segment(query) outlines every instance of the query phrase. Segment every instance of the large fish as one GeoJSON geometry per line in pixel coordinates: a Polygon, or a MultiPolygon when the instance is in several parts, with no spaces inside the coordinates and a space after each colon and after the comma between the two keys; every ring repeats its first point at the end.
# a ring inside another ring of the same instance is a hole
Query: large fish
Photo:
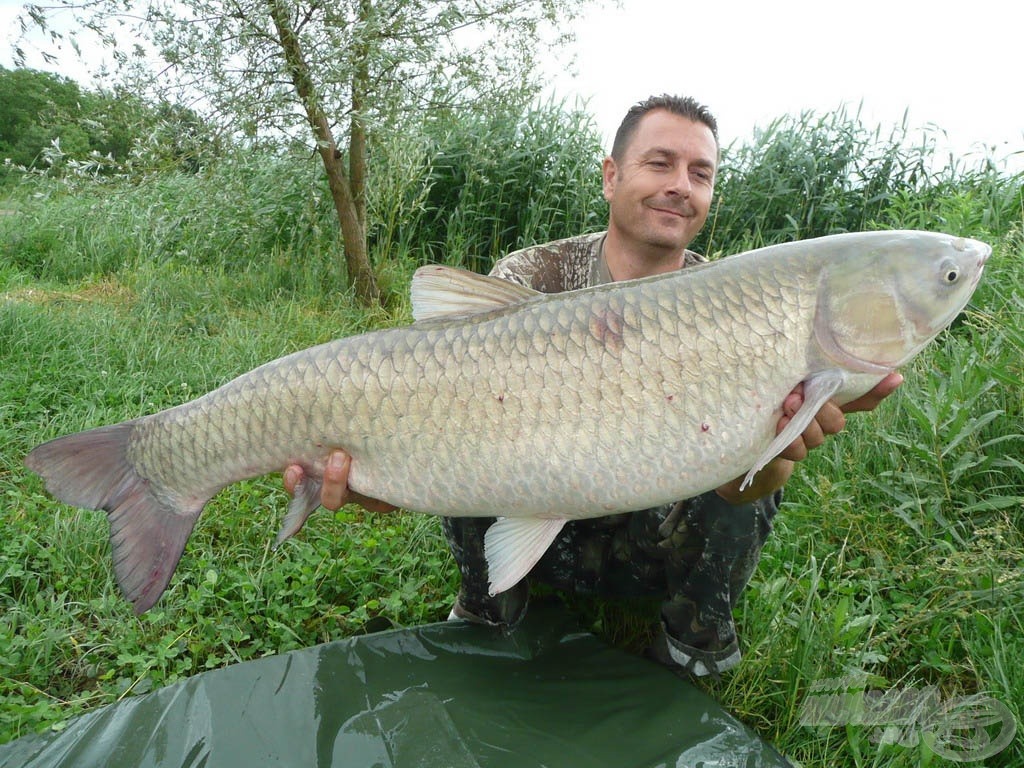
{"type": "Polygon", "coordinates": [[[293,499],[279,539],[295,533],[318,503],[323,466],[331,449],[343,448],[352,456],[350,485],[356,491],[415,511],[449,516],[504,516],[488,530],[485,549],[492,592],[510,588],[535,564],[567,520],[636,510],[699,494],[747,473],[746,481],[797,437],[827,400],[852,401],[910,359],[954,319],[971,297],[992,249],[978,241],[925,231],[889,231],[840,235],[767,247],[673,273],[559,294],[540,294],[509,282],[438,266],[421,268],[412,282],[414,325],[335,340],[270,362],[191,402],[147,416],[59,438],[36,447],[24,460],[58,499],[80,507],[108,510],[116,577],[137,613],[152,606],[166,587],[204,504],[230,483],[300,463],[309,477],[293,499]],[[782,401],[802,381],[805,404],[777,436],[782,401]]]}

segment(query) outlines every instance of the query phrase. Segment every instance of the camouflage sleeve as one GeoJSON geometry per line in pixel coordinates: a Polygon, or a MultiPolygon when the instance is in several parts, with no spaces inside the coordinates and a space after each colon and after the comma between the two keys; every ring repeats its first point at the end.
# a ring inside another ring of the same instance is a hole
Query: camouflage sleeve
{"type": "Polygon", "coordinates": [[[491,270],[491,275],[546,293],[556,293],[583,288],[594,283],[593,277],[604,236],[603,232],[555,241],[513,252],[498,261],[491,270]]]}

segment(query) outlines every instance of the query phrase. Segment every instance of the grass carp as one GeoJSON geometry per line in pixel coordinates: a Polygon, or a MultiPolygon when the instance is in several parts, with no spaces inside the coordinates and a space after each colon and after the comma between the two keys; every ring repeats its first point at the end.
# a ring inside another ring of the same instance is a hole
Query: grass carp
{"type": "Polygon", "coordinates": [[[205,503],[226,485],[300,463],[308,476],[291,503],[279,539],[293,535],[319,503],[320,480],[328,453],[341,447],[352,456],[350,486],[356,491],[411,510],[447,516],[503,516],[487,531],[486,550],[492,592],[507,590],[531,569],[567,521],[651,507],[708,491],[747,473],[746,481],[794,440],[828,399],[850,402],[914,356],[965,308],[992,250],[979,241],[916,230],[837,235],[767,247],[667,274],[558,294],[541,294],[508,282],[437,265],[419,269],[412,280],[413,325],[338,339],[267,363],[190,402],[143,417],[58,438],[33,448],[24,461],[55,497],[72,505],[108,511],[116,580],[139,614],[153,605],[165,589],[205,503]],[[805,405],[777,436],[783,399],[803,381],[805,405]]]}

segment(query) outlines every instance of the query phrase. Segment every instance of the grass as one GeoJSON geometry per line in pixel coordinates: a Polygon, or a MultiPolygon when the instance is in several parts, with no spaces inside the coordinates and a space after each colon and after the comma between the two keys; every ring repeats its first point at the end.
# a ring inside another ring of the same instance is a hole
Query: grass
{"type": "MultiPolygon", "coordinates": [[[[62,724],[78,713],[209,669],[390,625],[412,625],[445,618],[458,581],[435,517],[407,514],[317,513],[300,535],[275,551],[270,546],[287,501],[277,477],[239,483],[220,494],[205,511],[166,596],[147,614],[136,618],[113,585],[104,515],[55,504],[20,462],[32,445],[55,435],[139,415],[189,399],[264,361],[336,336],[409,321],[406,301],[366,314],[333,286],[333,242],[316,206],[274,186],[282,167],[257,165],[241,174],[213,168],[203,174],[73,187],[44,184],[1,205],[19,212],[0,219],[0,327],[0,495],[6,528],[0,549],[0,742],[62,724]]],[[[801,464],[753,582],[736,610],[745,662],[721,680],[702,683],[725,705],[804,766],[937,766],[949,764],[924,745],[882,744],[875,729],[856,725],[827,729],[800,725],[800,710],[814,682],[859,672],[880,688],[937,686],[946,698],[985,690],[1021,717],[1024,688],[1024,386],[1024,269],[1019,180],[963,171],[946,175],[923,188],[893,182],[882,206],[857,212],[857,226],[946,228],[990,240],[997,249],[966,316],[905,371],[908,382],[873,414],[851,417],[848,429],[801,464]]],[[[786,231],[790,191],[769,193],[777,177],[750,179],[757,198],[748,208],[775,217],[725,227],[724,210],[714,232],[714,252],[846,226],[806,207],[798,230],[786,231]]],[[[640,649],[656,605],[574,605],[588,623],[618,645],[640,649]]],[[[382,220],[378,265],[395,296],[404,294],[411,269],[424,255],[410,250],[399,210],[382,220]]],[[[823,142],[799,139],[836,125],[804,121],[805,127],[785,133],[791,158],[823,142]]],[[[983,764],[1010,767],[1024,763],[1021,739],[983,764]]],[[[481,231],[453,232],[445,235],[491,249],[481,231]]],[[[477,198],[452,225],[487,206],[477,198]]],[[[848,215],[849,206],[832,202],[830,216],[848,215]]],[[[419,207],[431,196],[406,191],[419,207]]]]}
{"type": "Polygon", "coordinates": [[[453,576],[437,519],[406,514],[371,520],[353,511],[319,515],[304,535],[275,551],[270,546],[286,502],[279,480],[268,478],[241,484],[220,495],[207,509],[180,566],[181,576],[162,605],[139,619],[133,616],[112,583],[105,516],[53,504],[19,462],[33,442],[58,434],[151,411],[188,399],[265,360],[339,334],[360,332],[372,320],[346,306],[330,311],[312,311],[285,298],[246,308],[234,305],[231,294],[243,280],[224,281],[189,270],[174,275],[144,271],[125,283],[109,280],[31,287],[18,273],[7,272],[0,286],[0,346],[9,351],[1,392],[0,433],[4,444],[0,480],[7,532],[0,548],[0,663],[4,706],[0,711],[0,740],[6,741],[94,706],[221,665],[305,646],[361,631],[369,622],[421,623],[442,618],[449,606],[453,576]]]}

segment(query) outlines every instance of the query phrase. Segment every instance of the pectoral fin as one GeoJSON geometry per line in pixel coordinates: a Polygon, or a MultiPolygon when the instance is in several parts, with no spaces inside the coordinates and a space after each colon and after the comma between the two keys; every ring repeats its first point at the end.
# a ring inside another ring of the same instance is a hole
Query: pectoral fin
{"type": "Polygon", "coordinates": [[[563,519],[528,518],[499,518],[485,533],[485,556],[488,564],[489,592],[494,595],[508,590],[524,578],[545,552],[557,536],[567,521],[563,519]]]}
{"type": "Polygon", "coordinates": [[[321,499],[322,480],[304,476],[295,487],[294,495],[289,505],[288,511],[277,536],[275,546],[279,545],[299,531],[312,512],[319,507],[321,499]]]}
{"type": "Polygon", "coordinates": [[[740,487],[741,491],[749,487],[755,475],[802,434],[824,404],[839,391],[846,379],[846,373],[838,369],[831,369],[814,374],[804,381],[804,400],[802,405],[782,431],[778,434],[745,477],[740,487]]]}

